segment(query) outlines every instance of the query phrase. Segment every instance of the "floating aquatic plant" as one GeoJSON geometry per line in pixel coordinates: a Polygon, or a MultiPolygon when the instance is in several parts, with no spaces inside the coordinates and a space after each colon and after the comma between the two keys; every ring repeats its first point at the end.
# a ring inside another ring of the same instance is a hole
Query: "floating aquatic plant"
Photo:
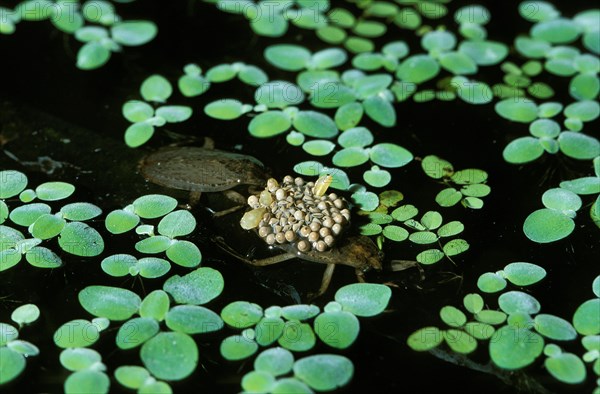
{"type": "Polygon", "coordinates": [[[73,185],[63,182],[45,182],[33,189],[26,189],[28,181],[24,173],[12,170],[0,171],[0,199],[0,223],[5,223],[7,218],[16,225],[27,227],[28,231],[32,238],[26,238],[21,231],[5,225],[0,225],[0,235],[2,239],[0,263],[0,271],[8,269],[19,263],[24,255],[28,263],[38,268],[54,268],[62,266],[62,261],[58,255],[50,249],[39,245],[43,242],[58,236],[58,244],[64,251],[79,256],[95,256],[101,253],[104,247],[104,242],[100,234],[94,229],[83,222],[99,216],[102,212],[100,208],[92,204],[82,202],[66,204],[57,213],[52,213],[52,207],[45,203],[31,202],[36,199],[48,202],[63,200],[71,196],[76,189],[73,185]],[[16,198],[17,194],[24,204],[11,209],[4,199],[16,198]]]}
{"type": "MultiPolygon", "coordinates": [[[[483,310],[485,302],[481,296],[475,293],[465,296],[463,302],[465,309],[472,313],[478,322],[471,324],[463,312],[452,306],[444,306],[440,312],[440,317],[451,329],[443,330],[433,326],[419,329],[408,338],[407,343],[413,350],[420,351],[431,350],[445,341],[451,350],[458,353],[469,353],[476,349],[478,340],[490,340],[488,349],[490,358],[496,366],[508,370],[518,370],[531,364],[543,353],[546,357],[544,365],[551,375],[563,383],[576,384],[585,380],[587,374],[584,362],[597,362],[597,355],[593,351],[597,346],[597,336],[600,331],[597,311],[598,305],[598,298],[586,301],[578,308],[573,317],[573,324],[559,316],[539,313],[542,305],[532,295],[519,291],[509,291],[500,295],[498,302],[501,311],[483,310]],[[545,341],[571,341],[578,338],[578,334],[585,335],[581,340],[588,352],[581,358],[576,354],[565,352],[557,345],[545,341]],[[496,329],[492,326],[503,324],[506,320],[507,324],[496,329]],[[467,332],[462,334],[457,327],[467,332]]],[[[481,276],[478,285],[484,291],[488,292],[497,284],[490,274],[502,279],[506,278],[515,285],[526,286],[540,281],[545,275],[545,270],[534,264],[518,262],[509,264],[497,274],[488,273],[481,276]]],[[[600,277],[596,277],[591,287],[597,297],[600,293],[600,277]]]]}
{"type": "Polygon", "coordinates": [[[478,169],[467,169],[455,171],[451,163],[434,155],[430,155],[423,158],[421,165],[425,174],[434,179],[438,179],[447,187],[439,192],[435,199],[438,204],[443,207],[455,206],[459,201],[465,208],[478,209],[482,208],[484,203],[481,198],[486,196],[491,192],[491,188],[486,184],[488,176],[485,171],[478,169]]]}
{"type": "Polygon", "coordinates": [[[0,361],[0,385],[4,384],[11,381],[20,375],[24,370],[26,366],[26,358],[32,356],[37,356],[40,352],[36,345],[24,340],[19,339],[19,329],[26,325],[32,324],[39,318],[40,314],[39,308],[33,304],[25,304],[15,308],[11,314],[11,319],[18,324],[18,329],[10,324],[0,322],[0,361]]]}
{"type": "Polygon", "coordinates": [[[222,356],[229,360],[240,360],[249,357],[258,351],[259,346],[267,346],[277,342],[282,348],[295,352],[307,351],[315,346],[317,337],[326,344],[334,348],[343,349],[349,347],[357,338],[360,328],[359,320],[355,316],[369,317],[381,313],[387,305],[391,296],[391,291],[387,286],[376,284],[352,284],[340,288],[335,295],[335,301],[327,304],[322,312],[316,305],[301,304],[283,307],[273,306],[263,310],[259,305],[244,301],[238,301],[228,304],[221,312],[222,319],[230,327],[243,330],[241,334],[228,337],[223,340],[220,348],[222,356]],[[313,324],[306,322],[314,318],[313,324]]]}
{"type": "MultiPolygon", "coordinates": [[[[185,210],[174,210],[177,205],[177,201],[171,197],[163,195],[148,195],[137,198],[133,203],[121,209],[114,210],[107,215],[105,222],[106,229],[114,234],[122,234],[135,228],[137,234],[149,236],[138,241],[135,245],[135,249],[139,252],[147,254],[165,253],[168,259],[177,264],[186,267],[195,267],[200,264],[202,257],[201,251],[194,243],[176,238],[188,235],[193,232],[196,226],[196,220],[190,212],[185,210]],[[155,232],[155,226],[147,223],[139,224],[142,219],[155,219],[162,217],[156,226],[157,235],[155,232]]],[[[170,270],[170,263],[164,259],[155,257],[138,259],[128,254],[119,254],[105,258],[102,263],[103,270],[113,276],[123,276],[128,274],[151,278],[160,277],[170,270]]]]}
{"type": "Polygon", "coordinates": [[[38,21],[49,20],[59,30],[68,34],[73,34],[76,39],[84,44],[77,53],[77,68],[84,70],[98,69],[109,61],[112,52],[120,52],[123,46],[137,46],[145,44],[154,39],[158,30],[157,26],[151,21],[123,21],[117,13],[112,3],[105,1],[87,1],[82,4],[78,1],[68,0],[51,1],[47,0],[28,0],[20,3],[12,10],[5,8],[0,8],[0,34],[11,34],[15,32],[17,23],[24,21],[38,21]]]}

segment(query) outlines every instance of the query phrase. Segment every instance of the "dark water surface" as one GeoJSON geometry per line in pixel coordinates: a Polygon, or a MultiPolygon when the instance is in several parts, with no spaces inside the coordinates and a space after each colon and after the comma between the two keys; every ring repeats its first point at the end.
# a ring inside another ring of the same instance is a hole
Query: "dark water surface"
{"type": "MultiPolygon", "coordinates": [[[[420,157],[434,153],[452,162],[456,168],[478,167],[487,171],[492,192],[481,211],[466,210],[461,207],[440,210],[433,200],[440,187],[424,175],[417,162],[393,171],[396,189],[403,191],[406,203],[413,203],[422,211],[439,210],[446,221],[461,220],[466,226],[464,237],[472,245],[469,251],[456,257],[457,267],[446,261],[425,269],[426,279],[421,283],[413,272],[372,274],[368,279],[374,282],[396,281],[389,310],[374,319],[361,319],[361,334],[351,349],[341,352],[355,362],[354,381],[341,392],[437,392],[446,391],[510,393],[516,390],[494,377],[445,362],[431,355],[412,352],[404,342],[415,329],[430,325],[442,326],[437,313],[443,305],[461,306],[465,294],[477,291],[476,280],[484,272],[499,270],[510,262],[525,261],[544,266],[549,276],[529,290],[542,303],[542,311],[569,319],[579,304],[592,297],[591,281],[598,273],[598,231],[588,217],[589,207],[581,209],[574,234],[565,240],[541,246],[527,240],[520,229],[527,214],[541,207],[540,195],[561,180],[587,175],[590,167],[556,154],[524,167],[505,164],[500,153],[508,142],[527,133],[527,126],[500,119],[491,105],[474,106],[458,101],[417,104],[409,101],[397,105],[398,125],[388,131],[368,123],[379,141],[396,142],[420,157]]],[[[205,69],[220,63],[240,61],[260,66],[274,79],[293,77],[268,66],[262,58],[263,47],[278,42],[298,42],[314,50],[326,47],[311,33],[292,28],[283,40],[254,37],[243,19],[196,1],[157,2],[141,1],[117,8],[124,19],[151,19],[160,27],[156,40],[140,48],[127,48],[99,70],[84,73],[74,67],[77,44],[45,23],[20,23],[14,36],[0,36],[2,83],[0,90],[0,134],[11,140],[2,147],[20,159],[20,164],[0,154],[0,168],[25,171],[32,186],[51,179],[74,183],[78,190],[68,202],[87,201],[100,206],[105,212],[124,206],[140,195],[157,192],[173,195],[183,202],[188,196],[146,183],[137,173],[137,163],[144,154],[170,142],[160,130],[147,146],[133,151],[121,142],[128,123],[121,115],[121,105],[128,99],[138,99],[139,84],[150,74],[159,73],[175,82],[185,64],[195,61],[205,69]],[[40,166],[36,164],[42,156],[50,157],[40,166]],[[50,172],[53,161],[63,165],[50,172]]],[[[143,295],[162,286],[162,280],[110,278],[98,266],[102,257],[132,249],[135,238],[105,236],[106,248],[101,258],[80,258],[64,254],[65,267],[51,271],[35,269],[23,263],[0,274],[0,321],[8,322],[11,310],[25,302],[37,303],[43,313],[39,322],[22,330],[21,337],[39,346],[42,354],[28,360],[27,368],[15,383],[1,388],[0,392],[60,392],[67,373],[58,362],[59,349],[51,342],[54,331],[67,320],[89,317],[76,300],[78,291],[91,284],[122,286],[143,295]]],[[[204,208],[195,209],[200,228],[193,238],[203,251],[203,265],[218,269],[225,278],[225,292],[208,306],[216,312],[233,300],[248,300],[264,306],[289,304],[293,300],[285,293],[295,288],[301,295],[318,287],[323,267],[294,261],[263,269],[249,269],[218,250],[209,242],[212,232],[229,232],[237,218],[215,224],[204,208]]],[[[292,172],[293,164],[307,159],[298,148],[289,147],[283,139],[257,140],[247,135],[247,117],[228,122],[210,119],[202,113],[203,105],[220,97],[233,97],[251,103],[253,89],[234,81],[212,86],[208,93],[190,101],[175,93],[168,103],[192,105],[195,113],[190,121],[169,128],[179,133],[214,138],[219,149],[230,149],[239,144],[244,152],[260,158],[278,178],[292,172]]],[[[200,365],[191,378],[171,385],[175,392],[193,389],[198,392],[240,392],[239,378],[252,368],[252,362],[226,363],[219,354],[219,341],[234,331],[226,330],[211,336],[196,337],[200,350],[200,365]]],[[[490,39],[510,44],[518,33],[527,31],[530,24],[518,17],[517,2],[488,2],[493,21],[487,26],[490,39]]],[[[110,375],[118,365],[139,364],[138,349],[123,352],[114,346],[115,322],[97,344],[110,375]]],[[[525,371],[553,391],[590,392],[590,387],[560,385],[550,377],[539,360],[525,371]]],[[[354,281],[352,270],[339,267],[327,294],[315,302],[321,307],[333,298],[336,289],[354,281]]],[[[387,257],[412,259],[417,251],[406,243],[385,245],[387,257]]],[[[574,1],[555,5],[567,16],[592,6],[586,1],[574,1]]],[[[491,84],[502,80],[498,66],[484,68],[476,77],[491,84]]],[[[549,76],[547,80],[559,93],[556,101],[572,101],[564,94],[567,80],[549,76]]],[[[412,32],[398,30],[398,39],[406,40],[414,53],[420,47],[412,32]]],[[[478,363],[487,363],[487,346],[481,346],[471,358],[478,363]]],[[[257,238],[237,241],[244,252],[259,244],[257,238]]],[[[322,343],[309,353],[332,352],[322,343]]],[[[187,270],[174,266],[170,274],[185,274],[187,270]]],[[[348,171],[352,179],[360,179],[360,172],[348,171]]],[[[451,2],[452,10],[468,2],[451,2]]],[[[584,130],[589,133],[597,128],[597,122],[584,130]]],[[[122,390],[115,381],[110,392],[122,390]]],[[[455,24],[442,20],[454,31],[455,24]]],[[[493,295],[489,307],[496,308],[493,295]]]]}

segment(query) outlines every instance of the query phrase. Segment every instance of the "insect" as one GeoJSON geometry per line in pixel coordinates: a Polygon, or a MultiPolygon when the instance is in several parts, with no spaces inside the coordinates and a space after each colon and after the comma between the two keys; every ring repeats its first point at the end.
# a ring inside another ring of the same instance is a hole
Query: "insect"
{"type": "MultiPolygon", "coordinates": [[[[175,147],[157,151],[143,159],[140,166],[140,172],[147,180],[165,187],[189,191],[193,193],[227,191],[239,185],[265,186],[269,177],[262,163],[253,157],[241,154],[196,147],[175,147]]],[[[275,256],[259,260],[245,258],[228,245],[223,237],[217,235],[213,240],[225,251],[248,264],[256,266],[267,266],[295,258],[327,265],[318,291],[314,296],[321,295],[327,290],[336,265],[344,265],[354,267],[358,281],[364,282],[364,273],[372,269],[381,270],[382,266],[383,254],[367,236],[348,236],[343,238],[327,251],[309,250],[302,252],[293,244],[273,244],[273,247],[281,249],[285,253],[275,256]]]]}

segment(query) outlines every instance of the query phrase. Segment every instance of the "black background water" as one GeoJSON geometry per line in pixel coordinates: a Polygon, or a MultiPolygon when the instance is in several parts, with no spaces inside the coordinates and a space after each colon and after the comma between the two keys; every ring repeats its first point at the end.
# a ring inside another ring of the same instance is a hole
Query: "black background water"
{"type": "MultiPolygon", "coordinates": [[[[425,325],[443,325],[436,314],[443,305],[460,306],[463,295],[477,290],[475,283],[481,272],[496,271],[512,261],[528,261],[545,267],[549,277],[529,291],[542,302],[542,311],[570,319],[578,304],[591,297],[591,280],[599,273],[597,231],[583,208],[574,234],[565,240],[541,246],[527,240],[520,229],[527,214],[541,207],[540,195],[563,180],[591,174],[590,166],[556,155],[526,166],[510,166],[502,160],[501,151],[510,140],[527,134],[527,126],[506,121],[495,113],[492,105],[474,106],[459,101],[416,104],[409,100],[397,105],[398,125],[390,130],[371,125],[377,141],[394,141],[421,157],[431,153],[444,157],[458,168],[476,167],[488,171],[492,192],[481,211],[471,211],[458,207],[441,210],[432,200],[440,187],[424,176],[417,163],[393,171],[394,187],[404,193],[406,202],[415,204],[422,211],[439,209],[446,220],[462,220],[471,249],[456,259],[458,266],[445,262],[426,269],[426,282],[418,282],[411,273],[370,276],[370,281],[396,281],[400,287],[394,289],[389,311],[374,319],[361,319],[361,333],[355,345],[342,353],[353,360],[356,370],[353,381],[344,392],[434,392],[444,390],[513,392],[494,377],[443,362],[430,355],[413,352],[404,344],[408,334],[425,325]]],[[[139,85],[149,74],[160,73],[175,82],[186,63],[195,62],[205,70],[214,65],[239,61],[263,67],[271,79],[291,79],[295,76],[271,68],[262,57],[263,48],[277,42],[295,42],[314,50],[327,47],[311,33],[292,27],[285,38],[275,39],[254,36],[243,19],[197,1],[158,2],[142,1],[117,7],[124,19],[151,19],[160,27],[157,38],[145,46],[125,49],[101,69],[90,72],[77,70],[74,65],[79,43],[53,29],[48,23],[21,22],[13,36],[0,36],[1,106],[0,133],[20,137],[3,146],[27,162],[45,156],[81,167],[84,171],[68,166],[49,175],[2,157],[0,166],[27,172],[31,185],[57,179],[74,183],[79,188],[73,200],[94,202],[108,212],[147,192],[172,193],[147,184],[135,173],[135,161],[145,153],[171,141],[159,132],[146,147],[131,152],[121,141],[128,123],[120,113],[124,101],[138,98],[139,85]],[[52,137],[71,137],[71,144],[59,144],[52,137]]],[[[29,360],[24,375],[0,391],[59,392],[67,373],[58,362],[59,351],[50,340],[55,329],[67,320],[89,317],[77,301],[76,293],[90,283],[129,287],[141,294],[160,287],[162,281],[138,281],[109,278],[99,269],[99,259],[82,259],[64,255],[66,267],[52,271],[35,269],[23,263],[0,275],[0,321],[8,322],[10,311],[25,301],[41,306],[42,320],[22,331],[22,337],[40,346],[42,354],[29,360]]],[[[290,303],[290,298],[276,293],[290,285],[304,292],[318,286],[322,268],[306,263],[291,262],[266,270],[250,270],[213,248],[208,235],[225,227],[212,223],[205,212],[198,208],[201,226],[194,238],[204,254],[203,265],[219,269],[226,279],[225,293],[208,306],[217,311],[232,300],[243,299],[265,306],[290,303]]],[[[265,162],[280,177],[290,172],[296,162],[307,159],[298,148],[289,147],[283,139],[255,140],[246,132],[247,118],[229,122],[213,120],[201,113],[205,103],[227,96],[251,103],[253,89],[234,81],[213,86],[207,94],[190,101],[175,93],[168,103],[192,105],[195,113],[189,122],[171,129],[181,133],[213,137],[220,148],[229,149],[236,145],[265,162]]],[[[224,333],[198,338],[202,363],[190,379],[172,385],[175,391],[192,388],[205,392],[239,392],[239,378],[252,368],[251,363],[224,363],[217,350],[224,333]]],[[[490,39],[511,44],[516,34],[528,32],[530,24],[518,17],[517,2],[478,2],[490,8],[493,20],[487,26],[490,39]]],[[[116,351],[113,328],[97,344],[110,373],[119,365],[139,363],[137,351],[116,351]]],[[[572,387],[554,382],[538,361],[526,371],[555,391],[589,391],[589,387],[572,387]]],[[[317,303],[323,306],[341,286],[354,281],[351,270],[338,269],[329,292],[317,303]]],[[[412,258],[417,252],[406,243],[385,245],[389,257],[412,258]]],[[[546,77],[558,93],[556,100],[568,103],[566,78],[546,77]]],[[[498,66],[482,68],[476,77],[491,84],[502,80],[498,66]]],[[[591,6],[588,2],[575,1],[556,5],[567,17],[591,6]]],[[[397,38],[407,41],[413,54],[421,47],[412,32],[392,28],[397,38]]],[[[107,255],[132,247],[120,238],[107,236],[107,255]]],[[[482,345],[472,358],[485,364],[487,347],[482,345]]],[[[582,354],[579,344],[565,344],[565,348],[582,354]]],[[[320,345],[310,353],[330,352],[329,348],[320,345]]],[[[486,297],[490,308],[496,308],[495,296],[486,297]]],[[[450,2],[451,11],[468,2],[450,2]]],[[[455,31],[455,26],[447,17],[441,21],[455,31]]],[[[585,126],[592,135],[598,124],[585,126]]],[[[360,179],[360,172],[350,172],[352,179],[360,179]]],[[[111,391],[121,390],[114,381],[111,391]]]]}

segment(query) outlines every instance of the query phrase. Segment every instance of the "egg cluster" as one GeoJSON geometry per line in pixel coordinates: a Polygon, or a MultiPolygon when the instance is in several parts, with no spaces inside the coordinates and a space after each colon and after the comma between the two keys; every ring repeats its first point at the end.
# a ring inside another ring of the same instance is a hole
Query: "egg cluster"
{"type": "Polygon", "coordinates": [[[242,218],[242,227],[258,228],[258,233],[268,245],[289,243],[295,245],[298,251],[306,253],[314,249],[321,252],[327,250],[335,244],[336,239],[345,229],[349,225],[350,211],[344,198],[333,193],[323,195],[332,178],[321,178],[316,182],[306,182],[300,177],[285,176],[281,185],[274,178],[268,179],[266,189],[257,195],[251,195],[248,199],[248,205],[253,209],[244,216],[251,225],[245,224],[242,218]]]}

